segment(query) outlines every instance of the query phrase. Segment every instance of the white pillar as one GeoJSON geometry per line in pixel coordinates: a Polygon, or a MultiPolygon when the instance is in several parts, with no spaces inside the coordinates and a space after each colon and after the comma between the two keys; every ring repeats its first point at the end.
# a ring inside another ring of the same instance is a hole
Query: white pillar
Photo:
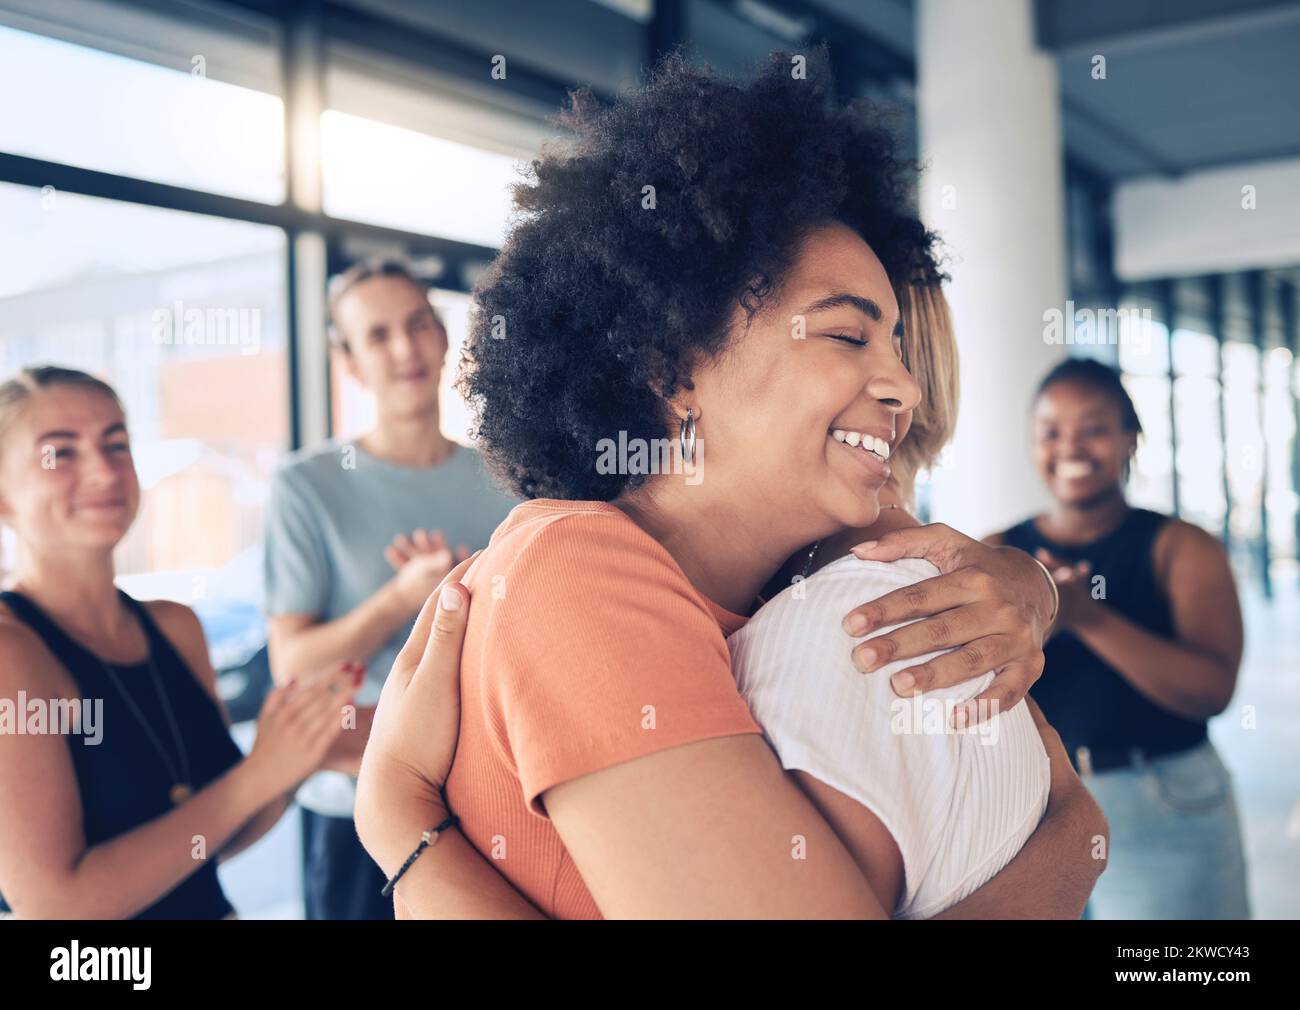
{"type": "Polygon", "coordinates": [[[919,0],[917,7],[918,128],[922,164],[921,212],[928,226],[940,232],[951,256],[948,292],[960,351],[962,387],[957,433],[933,479],[932,516],[974,536],[1001,529],[1042,508],[1048,499],[1029,462],[1028,403],[1038,379],[1063,355],[1064,348],[1044,342],[1044,315],[1051,307],[1066,313],[1065,231],[1060,106],[1055,62],[1034,47],[1032,0],[919,0]]]}

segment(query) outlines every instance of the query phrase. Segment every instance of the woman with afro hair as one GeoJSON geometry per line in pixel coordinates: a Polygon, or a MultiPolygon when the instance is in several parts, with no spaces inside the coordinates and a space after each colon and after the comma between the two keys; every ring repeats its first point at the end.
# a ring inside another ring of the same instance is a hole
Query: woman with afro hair
{"type": "Polygon", "coordinates": [[[563,119],[573,139],[544,153],[515,193],[517,213],[508,243],[480,284],[460,384],[477,417],[478,446],[498,474],[524,498],[482,553],[456,569],[427,604],[385,687],[361,771],[356,822],[364,844],[395,885],[399,912],[434,917],[822,917],[1079,915],[1101,865],[1089,849],[1106,829],[1049,726],[1020,702],[1041,667],[1041,640],[1055,613],[1050,577],[1024,553],[984,546],[942,526],[894,530],[862,558],[835,556],[878,521],[893,454],[921,397],[905,365],[902,293],[933,292],[941,279],[930,235],[910,208],[915,175],[868,109],[835,102],[824,58],[775,55],[751,82],[733,83],[674,54],[642,89],[606,107],[579,96],[563,119]],[[919,702],[922,687],[949,702],[949,724],[911,736],[890,727],[892,703],[919,702]]]}

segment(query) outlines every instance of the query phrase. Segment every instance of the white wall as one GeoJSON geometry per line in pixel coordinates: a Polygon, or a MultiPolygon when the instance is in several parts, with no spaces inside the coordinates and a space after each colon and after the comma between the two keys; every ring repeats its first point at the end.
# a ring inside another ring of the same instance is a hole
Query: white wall
{"type": "Polygon", "coordinates": [[[1147,178],[1125,182],[1117,186],[1113,204],[1116,270],[1121,279],[1133,280],[1284,266],[1300,263],[1300,158],[1253,163],[1193,173],[1179,179],[1147,178]]]}

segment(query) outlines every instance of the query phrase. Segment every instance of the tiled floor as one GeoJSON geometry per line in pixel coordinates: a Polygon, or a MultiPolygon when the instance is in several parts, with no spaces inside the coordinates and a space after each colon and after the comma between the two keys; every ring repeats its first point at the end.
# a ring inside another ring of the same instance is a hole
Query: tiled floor
{"type": "MultiPolygon", "coordinates": [[[[1258,918],[1300,918],[1300,576],[1290,575],[1275,586],[1275,599],[1268,605],[1257,594],[1242,590],[1247,624],[1247,652],[1237,692],[1229,711],[1211,722],[1211,735],[1234,776],[1247,844],[1253,914],[1258,918]]],[[[296,809],[288,814],[262,841],[220,869],[223,886],[242,918],[271,919],[302,918],[302,902],[299,855],[299,822],[296,809]]],[[[240,743],[247,748],[251,735],[251,724],[236,727],[240,743]]]]}
{"type": "Polygon", "coordinates": [[[1300,919],[1300,574],[1276,580],[1274,601],[1267,605],[1258,594],[1242,588],[1247,629],[1246,652],[1237,691],[1229,710],[1211,722],[1211,734],[1234,777],[1246,839],[1249,879],[1253,916],[1261,919],[1300,919]]]}

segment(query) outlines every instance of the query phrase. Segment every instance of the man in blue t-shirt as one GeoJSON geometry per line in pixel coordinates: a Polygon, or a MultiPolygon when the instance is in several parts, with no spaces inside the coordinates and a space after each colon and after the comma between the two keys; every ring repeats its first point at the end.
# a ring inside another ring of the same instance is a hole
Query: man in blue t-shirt
{"type": "Polygon", "coordinates": [[[271,672],[278,685],[349,660],[365,665],[365,681],[356,697],[356,728],[343,734],[324,770],[307,779],[296,796],[303,809],[304,894],[307,919],[392,919],[392,901],[379,895],[386,879],[361,846],[353,822],[355,778],[381,687],[425,600],[452,566],[471,550],[483,547],[516,502],[493,487],[477,453],[446,438],[439,426],[439,386],[448,346],[447,334],[429,302],[427,288],[399,263],[370,261],[354,267],[332,281],[329,300],[336,361],[376,398],[377,422],[372,430],[349,443],[334,441],[295,452],[273,476],[266,532],[265,574],[271,672]]]}

